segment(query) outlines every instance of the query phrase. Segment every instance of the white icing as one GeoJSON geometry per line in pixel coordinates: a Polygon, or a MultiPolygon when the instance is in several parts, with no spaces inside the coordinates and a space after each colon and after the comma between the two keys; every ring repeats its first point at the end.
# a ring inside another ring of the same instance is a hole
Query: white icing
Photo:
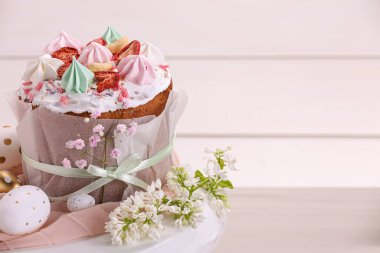
{"type": "Polygon", "coordinates": [[[140,55],[143,55],[153,62],[153,63],[157,65],[161,65],[165,64],[165,58],[163,53],[157,47],[152,44],[148,42],[144,42],[146,43],[142,43],[140,49],[140,55]]]}
{"type": "Polygon", "coordinates": [[[64,64],[64,62],[58,59],[54,58],[52,58],[49,54],[45,54],[34,61],[28,62],[26,71],[24,72],[23,79],[25,81],[32,81],[35,85],[36,83],[51,79],[57,79],[57,70],[60,66],[64,64]]]}
{"type": "MultiPolygon", "coordinates": [[[[91,112],[97,111],[102,112],[114,111],[123,108],[122,102],[118,102],[118,98],[121,91],[117,91],[107,90],[99,94],[93,89],[87,93],[69,94],[57,92],[60,86],[60,80],[56,80],[52,83],[47,81],[43,82],[44,85],[40,91],[32,90],[33,98],[32,104],[42,106],[52,111],[62,113],[72,112],[76,113],[91,112]],[[62,96],[69,96],[69,103],[65,105],[60,102],[62,96]]],[[[129,97],[127,101],[128,106],[133,108],[147,103],[153,99],[157,95],[168,88],[171,81],[171,77],[170,73],[160,68],[156,68],[157,77],[153,84],[147,85],[139,85],[129,82],[121,81],[121,86],[128,90],[129,97]]],[[[28,88],[28,86],[22,86],[19,91],[19,95],[22,100],[28,99],[28,95],[24,92],[24,88],[28,88]]],[[[94,88],[95,84],[92,85],[94,88]]]]}

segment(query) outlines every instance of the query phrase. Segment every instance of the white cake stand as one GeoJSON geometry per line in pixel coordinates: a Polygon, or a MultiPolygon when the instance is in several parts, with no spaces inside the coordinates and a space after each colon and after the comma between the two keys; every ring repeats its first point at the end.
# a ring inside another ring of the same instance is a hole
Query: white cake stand
{"type": "Polygon", "coordinates": [[[199,225],[198,229],[193,229],[191,226],[179,231],[172,227],[165,230],[162,234],[161,239],[157,241],[147,240],[143,240],[131,246],[115,246],[111,244],[109,235],[104,235],[74,242],[66,244],[62,244],[40,248],[32,248],[17,250],[11,250],[6,252],[46,253],[77,253],[75,252],[82,253],[86,252],[97,253],[103,253],[107,252],[116,253],[186,253],[210,253],[214,250],[218,243],[223,231],[225,222],[217,218],[208,206],[206,206],[204,211],[205,221],[199,225]]]}

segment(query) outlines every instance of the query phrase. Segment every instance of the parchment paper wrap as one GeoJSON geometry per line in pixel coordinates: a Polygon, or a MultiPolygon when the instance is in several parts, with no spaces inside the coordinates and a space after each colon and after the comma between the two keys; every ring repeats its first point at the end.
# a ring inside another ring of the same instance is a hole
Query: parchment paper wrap
{"type": "MultiPolygon", "coordinates": [[[[31,105],[20,101],[15,93],[8,100],[19,122],[17,130],[22,150],[26,155],[37,161],[48,164],[59,165],[64,158],[68,158],[74,167],[74,161],[85,158],[89,163],[101,167],[101,163],[97,160],[83,154],[79,151],[65,148],[65,142],[79,138],[87,140],[92,133],[92,129],[97,123],[95,119],[86,124],[83,117],[72,116],[53,112],[40,106],[32,111],[31,105]]],[[[132,138],[120,133],[115,139],[107,143],[108,167],[117,166],[117,162],[109,156],[110,151],[115,147],[119,148],[122,152],[120,159],[135,153],[139,154],[143,160],[149,158],[162,148],[166,146],[174,135],[176,125],[187,103],[187,95],[182,91],[171,91],[165,110],[158,117],[152,116],[141,117],[133,120],[138,124],[137,132],[132,138]]],[[[94,179],[67,178],[46,173],[31,167],[23,162],[23,168],[27,183],[42,188],[50,197],[58,197],[72,193],[96,180],[94,179]]],[[[98,203],[120,201],[135,191],[139,187],[131,187],[120,181],[115,180],[105,186],[91,193],[98,203]]],[[[165,183],[165,176],[168,169],[173,164],[172,157],[168,157],[158,164],[137,173],[137,177],[149,184],[158,177],[165,183]]],[[[105,145],[103,140],[95,149],[88,146],[84,149],[95,157],[103,157],[105,145]]],[[[117,119],[101,119],[97,121],[105,127],[105,133],[110,127],[116,123],[117,119]]],[[[127,125],[132,120],[127,119],[118,121],[127,125]]]]}

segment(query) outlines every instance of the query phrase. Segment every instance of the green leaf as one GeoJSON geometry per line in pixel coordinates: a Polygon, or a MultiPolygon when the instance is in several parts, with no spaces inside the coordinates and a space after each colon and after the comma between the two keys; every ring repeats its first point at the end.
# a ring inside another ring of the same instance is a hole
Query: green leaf
{"type": "Polygon", "coordinates": [[[219,187],[223,188],[227,188],[232,189],[234,188],[232,182],[229,180],[223,180],[222,182],[221,180],[218,184],[219,187]]]}
{"type": "Polygon", "coordinates": [[[195,173],[195,177],[201,178],[199,179],[202,180],[205,178],[205,177],[201,171],[199,170],[198,169],[195,173]]]}
{"type": "Polygon", "coordinates": [[[223,158],[219,158],[218,161],[219,167],[220,165],[221,170],[223,170],[225,166],[225,162],[223,158]]]}
{"type": "Polygon", "coordinates": [[[162,203],[165,204],[166,204],[170,201],[169,200],[168,198],[165,194],[162,200],[162,203]]]}

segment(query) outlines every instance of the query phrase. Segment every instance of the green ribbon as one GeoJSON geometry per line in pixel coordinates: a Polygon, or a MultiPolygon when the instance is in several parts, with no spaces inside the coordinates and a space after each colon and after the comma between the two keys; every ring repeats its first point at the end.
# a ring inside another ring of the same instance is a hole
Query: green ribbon
{"type": "Polygon", "coordinates": [[[22,151],[22,157],[26,164],[34,168],[47,173],[64,177],[81,178],[100,178],[95,181],[75,192],[61,197],[48,197],[52,201],[66,201],[70,196],[80,194],[87,194],[115,180],[119,180],[129,184],[137,186],[146,190],[148,186],[143,180],[131,175],[131,174],[153,166],[162,161],[170,155],[173,149],[174,141],[174,137],[170,140],[169,144],[147,160],[142,160],[138,154],[134,154],[122,160],[118,167],[108,167],[104,169],[94,165],[89,165],[88,169],[84,170],[76,168],[66,168],[62,166],[47,164],[39,162],[31,158],[22,151]]]}

